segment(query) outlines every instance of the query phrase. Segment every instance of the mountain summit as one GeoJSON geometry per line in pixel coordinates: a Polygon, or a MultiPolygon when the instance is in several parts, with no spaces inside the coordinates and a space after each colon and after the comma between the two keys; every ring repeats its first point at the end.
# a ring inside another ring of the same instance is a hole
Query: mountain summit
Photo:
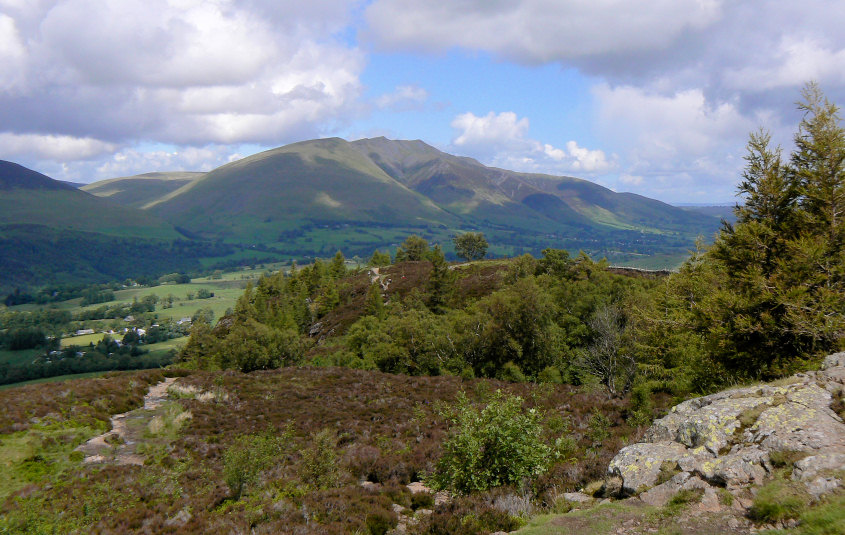
{"type": "MultiPolygon", "coordinates": [[[[486,166],[474,159],[447,154],[419,140],[390,140],[383,137],[348,142],[338,137],[305,141],[262,152],[218,168],[203,175],[191,175],[162,187],[161,177],[132,177],[91,184],[84,189],[96,194],[106,194],[106,190],[133,188],[138,194],[134,206],[140,206],[197,236],[289,246],[291,237],[303,235],[315,226],[352,225],[365,234],[371,229],[400,228],[434,236],[462,229],[476,229],[498,234],[496,242],[530,250],[551,246],[596,250],[597,242],[628,250],[635,241],[683,242],[688,247],[696,235],[709,233],[718,227],[718,219],[687,211],[631,193],[617,193],[589,181],[571,177],[517,172],[486,166]],[[162,193],[157,197],[150,193],[157,189],[162,193]]],[[[358,236],[354,242],[371,246],[393,241],[378,231],[379,236],[358,236]]],[[[345,242],[327,244],[325,252],[345,242]]],[[[295,249],[303,251],[302,242],[295,249]]]]}

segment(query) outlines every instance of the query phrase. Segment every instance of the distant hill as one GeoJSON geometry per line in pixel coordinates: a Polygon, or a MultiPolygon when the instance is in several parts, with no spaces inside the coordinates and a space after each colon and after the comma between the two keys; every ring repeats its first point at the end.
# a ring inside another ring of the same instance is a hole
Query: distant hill
{"type": "Polygon", "coordinates": [[[12,190],[36,190],[59,191],[68,191],[76,189],[72,186],[60,181],[54,180],[42,174],[15,163],[3,160],[0,160],[0,191],[8,192],[12,190]]]}
{"type": "Polygon", "coordinates": [[[94,195],[108,198],[117,203],[138,208],[145,208],[189,183],[202,177],[205,173],[197,172],[154,172],[138,175],[105,180],[82,186],[81,189],[94,195]]]}
{"type": "Polygon", "coordinates": [[[98,282],[197,266],[197,254],[204,255],[204,245],[188,242],[172,225],[150,212],[118,204],[96,196],[17,164],[0,160],[0,283],[0,292],[7,292],[15,287],[70,282],[98,282]]]}
{"type": "Polygon", "coordinates": [[[719,226],[717,217],[691,212],[631,193],[617,193],[591,182],[577,178],[515,172],[486,166],[473,159],[447,154],[421,141],[391,140],[381,137],[350,142],[337,138],[304,141],[257,154],[223,166],[206,174],[181,177],[144,175],[100,182],[86,186],[85,190],[152,211],[184,231],[204,237],[261,244],[292,254],[325,254],[338,248],[357,254],[395,243],[400,232],[417,232],[442,242],[461,229],[484,230],[504,254],[538,250],[550,246],[585,250],[598,255],[621,253],[647,255],[665,249],[685,253],[697,235],[709,236],[719,226]]]}
{"type": "Polygon", "coordinates": [[[736,222],[736,216],[734,212],[735,205],[681,205],[680,207],[686,211],[698,213],[707,215],[724,220],[730,223],[736,222]]]}

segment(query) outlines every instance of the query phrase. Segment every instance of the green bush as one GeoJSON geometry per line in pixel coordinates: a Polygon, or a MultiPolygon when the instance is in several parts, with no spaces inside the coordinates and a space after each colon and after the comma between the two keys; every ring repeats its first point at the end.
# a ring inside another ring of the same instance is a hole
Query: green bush
{"type": "Polygon", "coordinates": [[[328,428],[311,435],[311,445],[302,452],[302,461],[300,467],[300,477],[303,482],[316,488],[330,488],[335,486],[339,479],[337,443],[338,438],[336,432],[328,428]]]}
{"type": "Polygon", "coordinates": [[[563,380],[562,375],[559,369],[553,366],[548,366],[539,373],[537,378],[539,383],[543,383],[562,384],[563,380]]]}
{"type": "Polygon", "coordinates": [[[265,470],[270,464],[281,456],[285,437],[280,438],[269,435],[242,435],[236,439],[224,454],[223,463],[224,479],[234,499],[239,499],[245,487],[257,482],[261,472],[265,470]]]}
{"type": "Polygon", "coordinates": [[[452,489],[462,494],[519,482],[523,479],[537,476],[545,472],[552,457],[552,448],[543,442],[544,431],[541,422],[541,414],[535,409],[523,410],[523,399],[497,390],[486,406],[480,409],[472,404],[463,393],[459,394],[455,405],[441,412],[451,427],[449,437],[443,446],[443,453],[429,482],[435,489],[452,489]]]}
{"type": "Polygon", "coordinates": [[[510,360],[504,364],[498,375],[499,380],[511,382],[525,382],[526,378],[519,366],[510,360]]]}
{"type": "Polygon", "coordinates": [[[369,534],[374,535],[384,535],[397,524],[396,520],[386,513],[380,512],[371,514],[366,517],[366,524],[369,534]]]}

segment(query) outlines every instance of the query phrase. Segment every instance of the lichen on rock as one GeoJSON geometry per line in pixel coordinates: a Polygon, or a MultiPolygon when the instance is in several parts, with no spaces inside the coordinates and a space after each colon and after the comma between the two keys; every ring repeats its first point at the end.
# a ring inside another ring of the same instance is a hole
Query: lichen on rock
{"type": "Polygon", "coordinates": [[[637,494],[651,505],[664,505],[676,492],[690,488],[703,488],[709,498],[720,487],[738,496],[745,495],[751,486],[762,484],[774,471],[770,457],[775,452],[804,452],[792,468],[792,479],[803,483],[815,499],[842,486],[845,479],[845,422],[831,407],[834,393],[841,392],[845,379],[845,352],[826,357],[821,371],[800,374],[774,384],[734,389],[686,401],[674,407],[667,416],[654,422],[642,442],[625,447],[611,460],[607,478],[615,480],[618,496],[637,494]],[[661,468],[669,461],[679,471],[661,479],[661,468]]]}

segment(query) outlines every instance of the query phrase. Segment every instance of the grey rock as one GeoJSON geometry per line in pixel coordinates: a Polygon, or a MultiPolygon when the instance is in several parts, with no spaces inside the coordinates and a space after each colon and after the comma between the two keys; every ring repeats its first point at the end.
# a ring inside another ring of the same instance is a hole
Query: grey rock
{"type": "Polygon", "coordinates": [[[609,494],[626,495],[639,493],[644,502],[654,505],[663,505],[686,485],[701,485],[705,492],[699,507],[702,511],[715,511],[721,508],[715,486],[726,487],[736,498],[735,503],[748,504],[747,496],[773,472],[769,454],[778,451],[801,451],[810,454],[794,465],[793,479],[804,483],[811,494],[816,498],[843,486],[845,466],[845,423],[831,408],[832,394],[840,392],[845,384],[845,352],[826,357],[821,371],[799,374],[775,384],[738,388],[686,401],[676,406],[664,417],[656,421],[646,433],[643,442],[624,447],[608,465],[606,488],[609,494]],[[674,463],[680,472],[660,485],[656,485],[665,462],[674,463]],[[615,488],[610,481],[617,481],[615,488]]]}
{"type": "Polygon", "coordinates": [[[185,509],[182,509],[173,517],[166,520],[164,525],[171,526],[175,526],[179,527],[183,526],[192,519],[192,514],[185,509]]]}
{"type": "Polygon", "coordinates": [[[640,443],[625,447],[617,454],[611,462],[608,469],[608,476],[622,478],[621,494],[634,494],[654,485],[658,479],[663,461],[676,461],[687,452],[687,448],[682,444],[674,442],[659,442],[655,443],[640,443]]]}
{"type": "Polygon", "coordinates": [[[569,493],[564,493],[560,496],[566,501],[574,503],[585,503],[593,501],[593,498],[583,493],[579,492],[573,492],[569,493]]]}

